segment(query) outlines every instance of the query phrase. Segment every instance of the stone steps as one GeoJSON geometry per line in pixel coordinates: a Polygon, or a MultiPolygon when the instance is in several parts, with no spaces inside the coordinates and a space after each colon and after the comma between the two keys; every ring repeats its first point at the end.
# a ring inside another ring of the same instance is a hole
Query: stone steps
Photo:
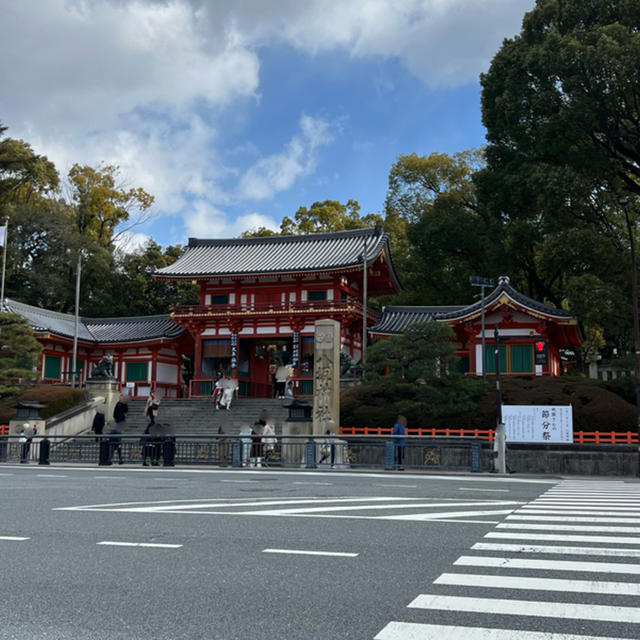
{"type": "MultiPolygon", "coordinates": [[[[209,398],[180,399],[166,398],[161,401],[156,422],[170,425],[173,433],[216,434],[220,426],[227,434],[237,434],[243,426],[254,425],[264,407],[275,419],[277,433],[281,433],[282,423],[288,416],[288,410],[284,405],[290,400],[242,398],[234,400],[230,410],[216,410],[209,398]]],[[[129,405],[124,433],[143,433],[148,423],[148,419],[144,414],[145,400],[132,400],[129,405]]]]}

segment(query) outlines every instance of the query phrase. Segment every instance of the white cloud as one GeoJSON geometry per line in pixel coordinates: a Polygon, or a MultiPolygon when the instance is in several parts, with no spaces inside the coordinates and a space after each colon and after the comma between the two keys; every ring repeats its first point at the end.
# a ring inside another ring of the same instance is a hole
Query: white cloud
{"type": "Polygon", "coordinates": [[[142,233],[130,232],[126,232],[117,237],[116,242],[116,249],[121,252],[126,254],[139,253],[144,249],[148,242],[152,239],[149,235],[142,233]]]}
{"type": "Polygon", "coordinates": [[[335,52],[351,58],[395,58],[427,83],[453,85],[474,81],[504,37],[518,31],[522,16],[535,0],[324,0],[215,0],[102,0],[40,0],[36,3],[0,0],[2,23],[0,63],[3,91],[0,100],[0,117],[12,136],[26,138],[38,152],[48,155],[64,175],[73,163],[118,163],[130,184],[143,187],[156,196],[156,211],[182,217],[190,234],[221,236],[220,229],[235,234],[236,225],[222,214],[224,206],[269,198],[288,189],[316,170],[319,149],[330,143],[337,129],[325,119],[303,114],[296,130],[278,153],[262,156],[252,140],[236,140],[226,150],[220,141],[221,111],[260,98],[260,56],[264,47],[285,44],[305,54],[335,52]],[[242,172],[241,167],[243,149],[251,151],[254,165],[242,172]]]}
{"type": "Polygon", "coordinates": [[[316,161],[316,150],[320,147],[329,144],[333,138],[330,124],[325,120],[304,115],[300,118],[299,130],[286,145],[283,151],[261,159],[246,171],[239,181],[238,191],[241,198],[259,200],[273,197],[276,193],[290,188],[297,178],[310,174],[315,169],[316,161]]]}
{"type": "Polygon", "coordinates": [[[229,219],[224,212],[202,200],[193,203],[184,218],[189,237],[208,238],[216,238],[239,237],[243,231],[254,229],[263,226],[276,231],[280,226],[273,220],[257,212],[249,213],[239,216],[233,220],[229,219]]]}

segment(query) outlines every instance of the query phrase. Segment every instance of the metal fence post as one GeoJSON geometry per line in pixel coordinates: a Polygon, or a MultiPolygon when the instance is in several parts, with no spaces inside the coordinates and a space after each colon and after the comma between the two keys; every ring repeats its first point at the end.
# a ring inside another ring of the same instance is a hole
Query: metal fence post
{"type": "Polygon", "coordinates": [[[46,437],[40,441],[39,454],[39,465],[50,465],[50,442],[46,437]]]}
{"type": "Polygon", "coordinates": [[[232,442],[232,456],[231,467],[242,467],[242,457],[241,453],[242,443],[238,438],[232,442]]]}
{"type": "Polygon", "coordinates": [[[305,455],[305,468],[309,469],[313,469],[317,468],[316,461],[316,448],[314,440],[311,438],[306,442],[305,455]]]}
{"type": "Polygon", "coordinates": [[[385,441],[384,470],[393,470],[395,461],[395,445],[394,441],[385,441]]]}
{"type": "Polygon", "coordinates": [[[482,472],[482,445],[480,441],[475,441],[471,443],[471,472],[478,473],[482,472]]]}

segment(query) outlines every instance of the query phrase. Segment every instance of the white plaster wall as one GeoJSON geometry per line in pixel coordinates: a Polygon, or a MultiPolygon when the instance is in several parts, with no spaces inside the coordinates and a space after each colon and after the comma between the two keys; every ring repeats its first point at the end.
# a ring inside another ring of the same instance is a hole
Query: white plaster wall
{"type": "Polygon", "coordinates": [[[163,382],[168,383],[175,384],[177,377],[178,372],[177,365],[173,364],[161,363],[157,363],[156,378],[157,382],[163,382]]]}

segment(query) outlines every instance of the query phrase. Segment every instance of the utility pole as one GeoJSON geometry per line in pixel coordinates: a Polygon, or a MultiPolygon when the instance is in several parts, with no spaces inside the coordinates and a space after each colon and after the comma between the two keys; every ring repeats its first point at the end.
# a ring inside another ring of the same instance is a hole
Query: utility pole
{"type": "Polygon", "coordinates": [[[368,294],[367,289],[368,285],[367,274],[368,269],[367,260],[367,239],[365,235],[363,250],[363,315],[362,338],[362,349],[361,362],[363,366],[365,363],[365,356],[367,340],[367,296],[368,294]]]}
{"type": "Polygon", "coordinates": [[[494,356],[496,383],[496,404],[497,420],[494,441],[495,471],[502,474],[506,474],[506,433],[505,426],[502,419],[502,396],[500,378],[500,351],[498,325],[496,324],[494,328],[494,356]]]}
{"type": "Polygon", "coordinates": [[[481,289],[481,341],[482,347],[481,364],[482,378],[486,381],[485,353],[486,349],[485,328],[485,288],[495,286],[494,280],[492,278],[488,278],[476,276],[470,276],[469,281],[472,286],[479,286],[481,289]]]}
{"type": "Polygon", "coordinates": [[[8,240],[8,218],[5,222],[4,229],[3,256],[2,269],[2,273],[0,289],[0,311],[5,309],[4,308],[5,278],[6,270],[6,260],[8,240]]]}
{"type": "Polygon", "coordinates": [[[81,269],[82,251],[80,250],[78,254],[76,280],[75,303],[74,332],[71,371],[71,385],[74,389],[76,385],[76,364],[77,360],[78,338],[79,314],[79,303],[81,274],[81,269]]]}

